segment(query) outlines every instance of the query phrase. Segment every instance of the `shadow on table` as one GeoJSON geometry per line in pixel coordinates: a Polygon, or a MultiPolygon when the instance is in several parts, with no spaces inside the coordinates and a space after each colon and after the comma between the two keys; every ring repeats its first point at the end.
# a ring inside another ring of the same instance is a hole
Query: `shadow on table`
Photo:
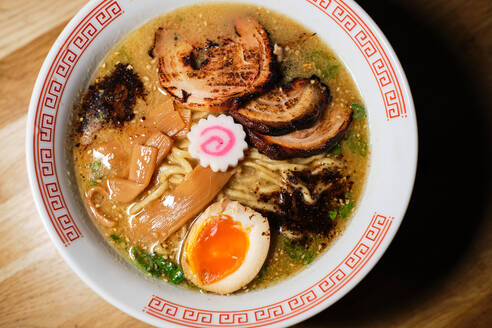
{"type": "MultiPolygon", "coordinates": [[[[389,38],[404,67],[413,92],[419,128],[419,163],[414,192],[406,216],[391,246],[378,264],[366,278],[344,298],[328,309],[303,323],[297,327],[342,326],[350,327],[363,322],[369,324],[388,313],[406,311],[409,305],[424,299],[426,294],[438,288],[438,283],[446,280],[447,276],[463,259],[485,216],[490,189],[491,148],[490,125],[486,122],[485,107],[481,107],[472,81],[462,62],[454,56],[448,44],[422,21],[388,1],[368,1],[357,1],[365,8],[389,38]]],[[[491,92],[483,85],[482,93],[491,92]]]]}

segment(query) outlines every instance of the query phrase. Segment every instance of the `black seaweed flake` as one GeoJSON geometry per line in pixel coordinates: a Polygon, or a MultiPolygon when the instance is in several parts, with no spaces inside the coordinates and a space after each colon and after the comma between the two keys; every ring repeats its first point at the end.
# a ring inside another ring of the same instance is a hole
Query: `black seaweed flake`
{"type": "Polygon", "coordinates": [[[278,206],[278,212],[267,212],[263,211],[263,213],[269,220],[271,224],[283,227],[295,233],[318,233],[327,236],[336,224],[330,217],[330,212],[339,208],[341,203],[345,203],[348,192],[351,189],[352,183],[348,177],[343,175],[339,170],[325,169],[318,174],[313,174],[307,170],[298,172],[292,171],[289,179],[292,184],[301,183],[307,187],[315,201],[312,205],[305,202],[301,191],[297,189],[290,191],[284,190],[280,192],[276,192],[266,195],[261,195],[262,200],[272,202],[278,206]],[[320,184],[325,184],[330,186],[319,194],[315,194],[316,186],[320,184]]]}
{"type": "Polygon", "coordinates": [[[120,127],[127,121],[132,120],[135,115],[133,109],[136,104],[137,98],[144,98],[144,86],[138,75],[134,71],[131,65],[125,65],[120,63],[116,65],[112,73],[91,85],[83,99],[80,110],[79,117],[81,118],[79,128],[79,132],[88,132],[93,133],[102,127],[107,124],[111,124],[115,127],[120,127]]]}

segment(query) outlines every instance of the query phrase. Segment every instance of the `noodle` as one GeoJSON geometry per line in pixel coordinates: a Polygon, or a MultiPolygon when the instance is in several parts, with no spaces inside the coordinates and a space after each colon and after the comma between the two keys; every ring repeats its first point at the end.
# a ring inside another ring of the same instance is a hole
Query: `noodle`
{"type": "MultiPolygon", "coordinates": [[[[322,170],[329,167],[341,167],[342,164],[338,161],[331,158],[329,154],[322,154],[313,156],[306,158],[299,158],[288,161],[283,161],[273,160],[264,155],[259,153],[256,149],[252,149],[247,153],[245,158],[241,163],[242,170],[239,170],[223,191],[224,194],[230,198],[244,203],[254,208],[272,211],[276,211],[275,206],[267,201],[259,199],[258,195],[267,195],[287,189],[288,190],[298,189],[302,194],[304,201],[308,204],[316,203],[316,199],[304,184],[300,183],[293,183],[289,181],[289,175],[291,171],[297,171],[308,170],[314,174],[318,173],[322,170]],[[253,189],[257,195],[251,194],[253,189]]],[[[318,195],[329,188],[331,184],[319,184],[314,191],[313,194],[318,195]]]]}
{"type": "Polygon", "coordinates": [[[127,212],[132,215],[137,213],[151,202],[159,198],[170,189],[170,185],[176,186],[184,180],[185,175],[193,170],[192,164],[190,163],[191,157],[187,150],[188,144],[189,144],[187,139],[181,139],[173,146],[170,153],[167,158],[168,163],[161,164],[159,168],[157,179],[158,183],[153,189],[149,190],[148,196],[139,201],[135,202],[128,207],[127,212]]]}
{"type": "Polygon", "coordinates": [[[133,204],[129,206],[128,210],[127,210],[129,214],[135,214],[145,207],[146,206],[151,202],[161,197],[161,196],[167,189],[168,185],[167,181],[161,181],[161,183],[158,188],[140,202],[133,203],[133,204]]]}
{"type": "MultiPolygon", "coordinates": [[[[256,149],[252,149],[246,152],[244,160],[240,163],[240,167],[229,183],[219,195],[219,199],[225,197],[235,200],[257,209],[272,211],[276,210],[275,205],[259,199],[259,195],[267,195],[284,190],[299,190],[302,194],[304,201],[308,204],[316,203],[316,199],[305,185],[301,183],[293,183],[289,181],[289,175],[291,171],[298,171],[309,170],[312,174],[316,174],[329,167],[340,167],[341,163],[326,154],[315,155],[307,158],[296,158],[289,161],[283,160],[273,160],[262,154],[256,149]]],[[[158,184],[144,199],[131,205],[127,211],[131,214],[135,214],[152,201],[161,197],[175,186],[183,182],[186,175],[193,170],[192,158],[187,150],[189,142],[185,136],[177,141],[167,158],[167,162],[160,166],[157,179],[158,184]]],[[[204,112],[193,111],[191,116],[194,124],[209,114],[204,112]]],[[[317,196],[330,187],[330,184],[321,184],[312,192],[317,196]]]]}

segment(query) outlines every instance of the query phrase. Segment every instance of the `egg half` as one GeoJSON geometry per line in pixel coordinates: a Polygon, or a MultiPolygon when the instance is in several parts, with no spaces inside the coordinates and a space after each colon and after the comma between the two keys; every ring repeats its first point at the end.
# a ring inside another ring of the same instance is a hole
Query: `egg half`
{"type": "Polygon", "coordinates": [[[224,199],[209,206],[196,220],[193,224],[185,241],[181,258],[181,264],[186,278],[201,289],[221,294],[229,294],[248,284],[259,272],[267,256],[270,243],[270,232],[268,220],[257,212],[234,201],[224,199]]]}

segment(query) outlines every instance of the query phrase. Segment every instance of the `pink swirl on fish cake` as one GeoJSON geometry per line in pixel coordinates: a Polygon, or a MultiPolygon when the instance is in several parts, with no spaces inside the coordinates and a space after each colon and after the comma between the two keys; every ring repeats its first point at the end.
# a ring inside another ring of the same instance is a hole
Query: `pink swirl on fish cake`
{"type": "Polygon", "coordinates": [[[236,141],[234,134],[231,130],[217,125],[216,125],[205,128],[200,134],[201,137],[205,136],[207,139],[201,143],[200,147],[203,152],[209,155],[216,156],[223,156],[227,154],[233,147],[236,141]],[[216,133],[219,131],[224,133],[216,133]],[[212,149],[214,145],[215,145],[215,149],[212,149]]]}

